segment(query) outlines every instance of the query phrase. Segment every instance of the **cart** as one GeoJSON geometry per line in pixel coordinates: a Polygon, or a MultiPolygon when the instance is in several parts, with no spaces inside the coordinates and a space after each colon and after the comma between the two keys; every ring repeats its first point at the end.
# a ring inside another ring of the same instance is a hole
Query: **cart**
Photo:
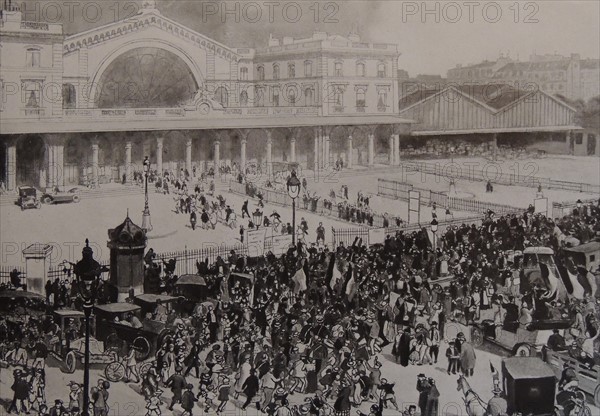
{"type": "Polygon", "coordinates": [[[590,402],[594,403],[596,407],[600,407],[600,371],[596,365],[591,369],[583,365],[576,359],[570,356],[567,351],[554,351],[547,349],[549,350],[545,350],[545,361],[549,364],[557,378],[560,378],[565,363],[568,363],[572,369],[576,372],[578,381],[578,388],[586,394],[590,402]]]}

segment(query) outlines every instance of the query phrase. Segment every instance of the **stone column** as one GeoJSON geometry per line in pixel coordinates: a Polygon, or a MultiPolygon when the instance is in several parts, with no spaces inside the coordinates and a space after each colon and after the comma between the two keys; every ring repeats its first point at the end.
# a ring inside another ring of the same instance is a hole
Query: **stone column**
{"type": "Polygon", "coordinates": [[[186,142],[186,169],[191,177],[192,173],[192,139],[188,139],[186,142]]]}
{"type": "Polygon", "coordinates": [[[219,167],[221,162],[220,159],[220,140],[219,142],[218,140],[214,142],[214,168],[215,176],[219,176],[219,167]]]}
{"type": "Polygon", "coordinates": [[[56,172],[56,182],[59,187],[65,187],[65,181],[64,158],[64,146],[62,143],[55,146],[55,150],[56,172]]]}
{"type": "Polygon", "coordinates": [[[163,138],[157,138],[157,152],[156,150],[157,159],[156,163],[157,165],[157,171],[160,176],[164,175],[163,174],[163,138]]]}
{"type": "Polygon", "coordinates": [[[271,178],[273,173],[272,168],[273,170],[272,159],[272,132],[267,130],[266,158],[266,169],[267,175],[269,179],[271,178]]]}
{"type": "Polygon", "coordinates": [[[290,162],[295,163],[296,161],[296,140],[293,136],[290,141],[290,162]]]}
{"type": "Polygon", "coordinates": [[[12,191],[16,189],[16,175],[17,171],[16,158],[16,144],[12,144],[7,147],[6,162],[7,190],[12,191]]]}
{"type": "Polygon", "coordinates": [[[47,175],[47,181],[46,186],[53,189],[56,185],[56,167],[55,148],[54,144],[46,144],[46,153],[47,175]]]}
{"type": "Polygon", "coordinates": [[[395,142],[394,135],[390,135],[389,139],[388,140],[388,155],[389,165],[391,166],[395,165],[395,142]]]}
{"type": "Polygon", "coordinates": [[[92,183],[94,187],[98,187],[99,183],[99,146],[97,143],[93,143],[95,144],[92,144],[92,183]]]}
{"type": "Polygon", "coordinates": [[[314,168],[315,174],[319,169],[319,144],[318,133],[318,129],[315,129],[313,141],[314,143],[314,168]]]}
{"type": "Polygon", "coordinates": [[[128,184],[132,182],[132,168],[131,164],[132,154],[132,143],[130,142],[126,142],[125,149],[125,169],[126,183],[129,183],[128,184]]]}
{"type": "Polygon", "coordinates": [[[324,143],[324,155],[325,153],[324,160],[324,168],[329,168],[330,166],[330,139],[328,134],[323,135],[324,143]]]}
{"type": "Polygon", "coordinates": [[[247,139],[243,138],[241,141],[240,165],[240,169],[243,175],[246,171],[246,155],[247,139]]]}
{"type": "Polygon", "coordinates": [[[374,164],[374,141],[375,137],[373,134],[369,134],[368,137],[368,166],[373,166],[374,164]]]}
{"type": "Polygon", "coordinates": [[[352,168],[353,164],[353,140],[352,136],[348,136],[347,141],[347,158],[346,167],[348,168],[352,168]]]}
{"type": "Polygon", "coordinates": [[[393,135],[394,143],[393,147],[394,159],[394,165],[399,167],[400,163],[400,138],[399,134],[395,134],[393,135]]]}

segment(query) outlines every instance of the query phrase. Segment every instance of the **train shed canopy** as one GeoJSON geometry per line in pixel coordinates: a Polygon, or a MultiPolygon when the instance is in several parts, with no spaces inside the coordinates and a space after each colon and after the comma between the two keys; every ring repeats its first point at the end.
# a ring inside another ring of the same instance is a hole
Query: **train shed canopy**
{"type": "Polygon", "coordinates": [[[528,132],[557,132],[582,129],[574,121],[576,109],[555,97],[536,88],[528,90],[517,89],[507,84],[467,84],[463,85],[451,85],[441,88],[420,88],[403,96],[399,102],[399,117],[414,120],[411,135],[416,136],[427,136],[457,134],[528,132]]]}

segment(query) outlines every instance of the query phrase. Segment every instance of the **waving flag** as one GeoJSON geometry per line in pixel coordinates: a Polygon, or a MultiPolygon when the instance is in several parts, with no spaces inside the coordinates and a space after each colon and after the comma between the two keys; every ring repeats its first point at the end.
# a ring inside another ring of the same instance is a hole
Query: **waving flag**
{"type": "Polygon", "coordinates": [[[550,269],[546,264],[540,262],[539,264],[541,271],[542,277],[546,284],[547,292],[543,297],[547,300],[553,300],[557,298],[559,286],[559,281],[555,274],[550,269]]]}
{"type": "Polygon", "coordinates": [[[349,277],[346,282],[344,291],[349,301],[351,302],[354,297],[356,293],[357,288],[356,287],[356,283],[354,275],[354,267],[350,266],[348,273],[349,273],[349,277]]]}
{"type": "Polygon", "coordinates": [[[340,279],[342,279],[342,275],[338,268],[338,265],[336,259],[336,255],[332,254],[329,265],[327,275],[330,289],[333,290],[340,279]]]}
{"type": "Polygon", "coordinates": [[[292,279],[294,283],[294,294],[298,295],[297,294],[307,289],[306,276],[306,275],[303,268],[301,268],[297,270],[292,279]]]}

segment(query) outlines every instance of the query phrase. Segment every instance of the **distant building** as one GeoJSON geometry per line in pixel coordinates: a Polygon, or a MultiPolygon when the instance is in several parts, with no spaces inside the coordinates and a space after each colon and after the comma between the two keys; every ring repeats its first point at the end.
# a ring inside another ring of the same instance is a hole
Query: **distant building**
{"type": "Polygon", "coordinates": [[[414,93],[419,90],[443,89],[447,84],[448,80],[440,75],[419,74],[415,77],[410,77],[407,71],[399,69],[398,72],[398,92],[400,99],[406,96],[414,93]]]}
{"type": "Polygon", "coordinates": [[[501,55],[497,61],[484,61],[478,64],[466,66],[459,65],[447,72],[448,81],[460,83],[470,82],[477,83],[510,83],[519,88],[530,89],[535,85],[539,89],[553,95],[559,94],[570,99],[582,99],[586,101],[593,97],[600,95],[600,59],[581,59],[580,54],[573,54],[569,57],[555,55],[531,55],[528,61],[521,62],[501,55]]]}

